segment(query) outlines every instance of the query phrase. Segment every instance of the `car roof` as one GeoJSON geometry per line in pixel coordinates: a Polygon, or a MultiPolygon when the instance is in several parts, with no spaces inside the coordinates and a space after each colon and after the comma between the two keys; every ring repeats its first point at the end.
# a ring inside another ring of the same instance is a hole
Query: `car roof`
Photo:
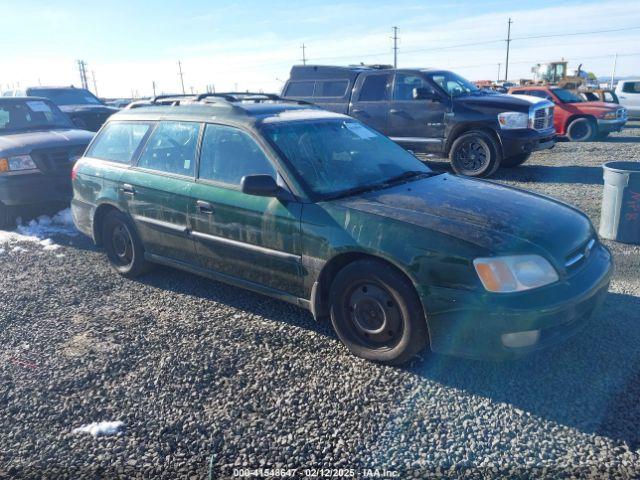
{"type": "Polygon", "coordinates": [[[330,118],[347,118],[344,114],[325,111],[307,102],[283,99],[275,95],[270,94],[232,93],[212,94],[157,97],[149,101],[135,102],[128,107],[110,117],[109,121],[121,120],[152,121],[164,120],[209,121],[217,120],[225,123],[253,125],[257,123],[272,123],[307,119],[330,118]]]}
{"type": "Polygon", "coordinates": [[[43,97],[35,96],[10,96],[4,97],[6,96],[0,96],[0,102],[5,101],[9,102],[38,101],[43,101],[48,103],[53,104],[53,102],[47,98],[43,97]]]}

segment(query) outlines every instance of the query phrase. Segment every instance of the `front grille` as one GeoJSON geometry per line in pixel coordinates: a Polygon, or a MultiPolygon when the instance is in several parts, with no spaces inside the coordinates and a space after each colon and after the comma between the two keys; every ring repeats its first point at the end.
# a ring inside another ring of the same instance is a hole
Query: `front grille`
{"type": "Polygon", "coordinates": [[[554,107],[543,107],[537,109],[534,111],[533,128],[537,130],[543,130],[549,128],[553,125],[553,121],[554,107]]]}
{"type": "Polygon", "coordinates": [[[97,131],[104,124],[111,114],[112,113],[101,113],[84,112],[73,114],[74,122],[78,127],[92,131],[97,131]]]}
{"type": "Polygon", "coordinates": [[[42,172],[52,174],[67,174],[71,171],[74,162],[70,159],[83,155],[84,148],[67,148],[63,149],[47,149],[35,150],[30,154],[42,172]]]}
{"type": "Polygon", "coordinates": [[[596,245],[596,238],[592,237],[575,250],[568,255],[565,260],[565,269],[567,272],[571,272],[575,271],[581,267],[586,261],[590,256],[593,250],[596,245]]]}

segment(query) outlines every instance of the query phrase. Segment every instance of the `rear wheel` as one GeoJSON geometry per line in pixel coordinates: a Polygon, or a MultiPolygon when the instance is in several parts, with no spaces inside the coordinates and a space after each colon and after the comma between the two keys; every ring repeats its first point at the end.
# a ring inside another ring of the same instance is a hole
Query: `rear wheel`
{"type": "Polygon", "coordinates": [[[383,262],[375,260],[361,260],[349,264],[338,273],[330,288],[330,303],[332,324],[341,341],[356,355],[366,359],[391,364],[401,364],[406,362],[426,346],[428,339],[428,330],[422,307],[413,287],[402,274],[383,262]]]}
{"type": "Polygon", "coordinates": [[[572,121],[567,128],[567,136],[571,141],[580,142],[592,141],[596,134],[596,125],[591,119],[585,118],[579,118],[572,121]]]}
{"type": "Polygon", "coordinates": [[[102,237],[107,256],[112,266],[117,272],[126,277],[131,278],[144,274],[150,270],[151,264],[144,259],[144,249],[141,241],[138,236],[132,223],[126,215],[118,211],[113,211],[108,213],[104,220],[103,225],[102,237]]]}
{"type": "Polygon", "coordinates": [[[453,170],[456,174],[475,177],[484,177],[489,176],[495,172],[499,167],[501,162],[501,157],[499,145],[489,134],[479,131],[472,131],[463,134],[453,142],[449,155],[453,170]]]}
{"type": "Polygon", "coordinates": [[[516,155],[506,158],[504,158],[501,165],[504,167],[511,168],[519,166],[526,162],[531,156],[531,153],[524,153],[522,154],[516,155]]]}

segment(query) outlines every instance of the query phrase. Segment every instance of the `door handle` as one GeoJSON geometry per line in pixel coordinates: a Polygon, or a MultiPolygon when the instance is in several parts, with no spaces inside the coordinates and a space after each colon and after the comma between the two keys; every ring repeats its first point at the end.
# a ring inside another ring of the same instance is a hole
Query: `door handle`
{"type": "Polygon", "coordinates": [[[196,206],[199,212],[205,214],[213,214],[214,212],[213,206],[208,202],[207,202],[199,200],[196,202],[196,206]]]}
{"type": "Polygon", "coordinates": [[[359,114],[365,117],[370,117],[370,114],[363,110],[359,110],[359,109],[357,110],[353,110],[352,113],[357,115],[358,114],[359,114]]]}
{"type": "Polygon", "coordinates": [[[392,114],[398,114],[403,112],[400,110],[395,109],[391,109],[389,112],[392,114]]]}
{"type": "Polygon", "coordinates": [[[122,192],[125,194],[134,196],[133,195],[136,193],[134,187],[130,184],[123,184],[122,188],[122,192]]]}
{"type": "Polygon", "coordinates": [[[413,117],[405,111],[404,110],[392,109],[388,112],[391,114],[395,115],[409,119],[413,119],[413,117]]]}

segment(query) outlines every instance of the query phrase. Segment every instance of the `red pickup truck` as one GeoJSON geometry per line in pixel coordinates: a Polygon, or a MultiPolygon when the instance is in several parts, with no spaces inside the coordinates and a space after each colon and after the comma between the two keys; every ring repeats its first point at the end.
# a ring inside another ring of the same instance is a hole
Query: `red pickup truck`
{"type": "Polygon", "coordinates": [[[563,88],[550,86],[528,86],[526,87],[513,87],[509,90],[509,94],[535,96],[552,101],[556,106],[554,110],[554,126],[559,136],[565,136],[572,141],[588,141],[605,138],[610,132],[619,131],[623,128],[628,118],[626,109],[616,104],[594,101],[586,101],[569,90],[563,88]]]}

